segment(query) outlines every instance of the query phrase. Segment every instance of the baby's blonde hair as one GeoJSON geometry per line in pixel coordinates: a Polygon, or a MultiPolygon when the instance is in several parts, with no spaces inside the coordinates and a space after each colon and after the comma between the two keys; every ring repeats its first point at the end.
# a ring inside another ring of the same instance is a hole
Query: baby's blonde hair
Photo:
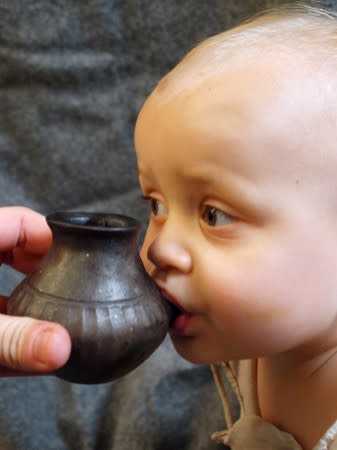
{"type": "Polygon", "coordinates": [[[310,3],[297,3],[285,4],[261,12],[235,27],[208,38],[196,46],[181,60],[179,64],[160,81],[156,90],[162,97],[164,101],[179,93],[183,88],[186,92],[211,75],[221,74],[234,61],[242,61],[246,64],[254,65],[260,56],[275,58],[279,61],[280,66],[286,67],[290,70],[295,70],[300,66],[304,68],[303,76],[315,73],[317,87],[322,82],[332,92],[337,91],[337,12],[319,6],[318,2],[310,3]],[[187,76],[189,83],[181,84],[175,82],[187,76]]]}
{"type": "Polygon", "coordinates": [[[209,50],[213,58],[221,57],[228,51],[235,50],[244,52],[258,47],[264,50],[295,52],[302,51],[309,55],[311,51],[323,59],[331,58],[331,63],[336,63],[337,59],[337,12],[326,8],[320,7],[318,3],[297,3],[285,4],[262,11],[234,28],[207,39],[192,50],[186,57],[193,55],[195,51],[209,50]]]}

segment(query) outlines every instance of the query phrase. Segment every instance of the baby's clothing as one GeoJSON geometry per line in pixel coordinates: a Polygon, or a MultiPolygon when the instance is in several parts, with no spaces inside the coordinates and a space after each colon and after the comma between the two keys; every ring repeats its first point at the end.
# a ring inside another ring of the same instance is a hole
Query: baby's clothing
{"type": "MultiPolygon", "coordinates": [[[[240,362],[223,363],[212,366],[213,373],[223,404],[227,426],[227,430],[215,433],[212,437],[216,441],[227,445],[233,450],[303,450],[293,436],[286,432],[282,431],[270,423],[264,421],[261,417],[258,405],[257,392],[257,360],[245,360],[240,362]],[[228,382],[232,390],[240,405],[240,416],[237,420],[233,420],[232,406],[229,401],[228,390],[228,382]]],[[[337,450],[337,420],[325,433],[314,447],[313,450],[337,450]]]]}

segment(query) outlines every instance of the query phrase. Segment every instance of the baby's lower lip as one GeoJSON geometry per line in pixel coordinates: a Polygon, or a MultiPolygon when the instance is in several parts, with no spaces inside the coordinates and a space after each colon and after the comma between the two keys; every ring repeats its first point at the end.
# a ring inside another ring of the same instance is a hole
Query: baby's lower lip
{"type": "Polygon", "coordinates": [[[165,289],[161,289],[162,295],[173,307],[174,312],[173,312],[171,321],[170,326],[171,331],[178,335],[182,336],[186,335],[186,329],[190,320],[193,315],[185,311],[176,300],[176,299],[169,294],[165,289]]]}
{"type": "Polygon", "coordinates": [[[175,319],[171,324],[170,328],[173,333],[178,335],[181,336],[186,336],[186,333],[188,325],[193,315],[185,312],[181,312],[175,319]]]}

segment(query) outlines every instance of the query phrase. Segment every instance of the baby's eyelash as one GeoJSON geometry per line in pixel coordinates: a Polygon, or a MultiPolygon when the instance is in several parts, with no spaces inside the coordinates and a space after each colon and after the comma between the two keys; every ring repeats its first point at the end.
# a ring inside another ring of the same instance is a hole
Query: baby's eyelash
{"type": "Polygon", "coordinates": [[[149,202],[152,200],[152,197],[144,195],[141,195],[141,199],[144,201],[149,202]]]}
{"type": "Polygon", "coordinates": [[[155,211],[154,204],[159,201],[156,200],[156,199],[150,196],[142,195],[141,197],[143,201],[144,201],[148,204],[151,211],[153,214],[155,211]]]}
{"type": "Polygon", "coordinates": [[[157,216],[162,216],[167,214],[167,211],[165,206],[160,200],[156,198],[151,196],[147,196],[143,195],[142,197],[148,204],[151,211],[152,215],[157,216]]]}

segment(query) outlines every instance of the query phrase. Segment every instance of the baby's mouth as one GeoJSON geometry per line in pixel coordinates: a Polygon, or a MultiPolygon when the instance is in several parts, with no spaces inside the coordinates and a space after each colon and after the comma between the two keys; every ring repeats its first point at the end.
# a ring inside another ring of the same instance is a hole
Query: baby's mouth
{"type": "Polygon", "coordinates": [[[167,291],[159,287],[162,296],[168,309],[169,315],[170,321],[169,319],[170,325],[171,327],[177,317],[184,312],[183,310],[173,298],[169,295],[167,291]]]}
{"type": "Polygon", "coordinates": [[[169,294],[164,288],[160,288],[161,293],[168,306],[170,318],[170,327],[172,331],[174,331],[180,335],[184,335],[184,332],[188,322],[192,315],[186,311],[184,309],[176,300],[176,299],[169,294]]]}
{"type": "Polygon", "coordinates": [[[169,321],[170,327],[172,327],[174,322],[181,313],[181,311],[174,305],[170,302],[165,299],[169,315],[169,321]]]}

